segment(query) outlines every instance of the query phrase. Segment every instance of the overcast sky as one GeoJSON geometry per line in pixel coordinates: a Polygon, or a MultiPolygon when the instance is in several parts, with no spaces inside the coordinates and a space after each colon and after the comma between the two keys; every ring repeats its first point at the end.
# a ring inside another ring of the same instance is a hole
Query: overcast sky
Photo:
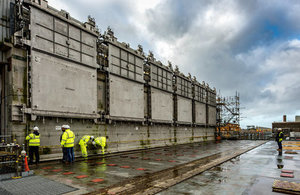
{"type": "Polygon", "coordinates": [[[248,125],[256,125],[270,127],[273,121],[282,121],[282,115],[286,113],[288,121],[294,121],[296,115],[300,115],[300,1],[296,0],[197,0],[89,0],[48,0],[49,4],[58,9],[63,9],[69,12],[72,17],[84,22],[89,14],[95,18],[96,22],[102,33],[106,30],[107,26],[111,27],[119,41],[130,43],[131,47],[136,48],[138,44],[143,45],[145,52],[153,51],[156,58],[166,64],[168,60],[179,66],[180,71],[186,74],[190,72],[192,75],[196,76],[198,81],[204,81],[221,92],[224,97],[234,95],[237,90],[240,94],[240,99],[242,110],[242,117],[246,117],[241,121],[242,128],[248,125]]]}

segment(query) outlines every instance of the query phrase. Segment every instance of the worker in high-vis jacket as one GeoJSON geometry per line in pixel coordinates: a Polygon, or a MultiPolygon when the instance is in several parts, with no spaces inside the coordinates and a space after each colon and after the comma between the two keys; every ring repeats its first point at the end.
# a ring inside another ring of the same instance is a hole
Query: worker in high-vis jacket
{"type": "Polygon", "coordinates": [[[278,145],[278,147],[279,155],[282,155],[282,143],[284,136],[284,135],[281,128],[279,128],[276,136],[276,141],[278,145]]]}
{"type": "Polygon", "coordinates": [[[80,139],[79,144],[81,149],[82,155],[85,159],[88,155],[87,150],[87,146],[89,141],[93,142],[94,140],[94,136],[85,135],[80,139]]]}
{"type": "Polygon", "coordinates": [[[70,163],[74,162],[74,146],[75,134],[70,130],[70,126],[68,125],[62,125],[62,130],[63,132],[61,142],[61,147],[65,148],[66,154],[66,163],[70,163]]]}
{"type": "Polygon", "coordinates": [[[103,136],[95,138],[93,142],[92,142],[94,146],[101,146],[102,150],[102,154],[105,154],[105,149],[106,143],[109,138],[108,136],[103,136]]]}
{"type": "Polygon", "coordinates": [[[30,133],[27,137],[26,135],[26,140],[27,140],[30,142],[28,143],[29,147],[29,164],[33,164],[33,157],[34,155],[36,160],[35,163],[38,164],[39,162],[39,154],[40,138],[39,128],[36,125],[33,129],[33,133],[30,133]]]}

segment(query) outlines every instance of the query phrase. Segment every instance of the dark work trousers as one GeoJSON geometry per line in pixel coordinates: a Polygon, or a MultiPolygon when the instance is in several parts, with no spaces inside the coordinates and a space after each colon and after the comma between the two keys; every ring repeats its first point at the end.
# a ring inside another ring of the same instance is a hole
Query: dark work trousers
{"type": "Polygon", "coordinates": [[[282,154],[282,142],[277,141],[279,142],[277,142],[278,144],[279,149],[278,149],[280,157],[282,154]]]}
{"type": "Polygon", "coordinates": [[[66,149],[67,157],[67,161],[71,163],[72,162],[74,162],[74,151],[73,147],[67,147],[66,149]]]}
{"type": "Polygon", "coordinates": [[[64,146],[62,149],[63,157],[62,161],[65,162],[67,161],[67,150],[64,146]]]}
{"type": "Polygon", "coordinates": [[[33,157],[35,154],[36,164],[40,163],[39,162],[39,146],[29,146],[29,163],[32,164],[33,162],[33,157]]]}
{"type": "Polygon", "coordinates": [[[277,141],[279,142],[277,142],[278,144],[279,149],[282,149],[282,142],[277,141]]]}

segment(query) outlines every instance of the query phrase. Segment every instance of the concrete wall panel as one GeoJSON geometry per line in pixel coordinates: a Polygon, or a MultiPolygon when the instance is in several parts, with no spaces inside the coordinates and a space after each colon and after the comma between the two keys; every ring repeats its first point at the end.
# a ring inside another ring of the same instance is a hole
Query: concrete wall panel
{"type": "Polygon", "coordinates": [[[190,98],[192,98],[192,84],[191,80],[186,77],[182,76],[176,75],[176,85],[177,91],[176,89],[176,94],[190,98]]]}
{"type": "Polygon", "coordinates": [[[154,126],[149,126],[148,129],[147,133],[148,136],[146,142],[148,147],[158,147],[164,145],[170,145],[174,143],[174,127],[162,125],[156,125],[154,126]]]}
{"type": "Polygon", "coordinates": [[[202,103],[195,101],[195,123],[200,124],[205,124],[206,122],[206,105],[202,103]]]}
{"type": "MultiPolygon", "coordinates": [[[[110,152],[115,152],[133,150],[145,148],[149,148],[196,142],[200,142],[214,140],[214,128],[194,127],[173,127],[165,125],[146,126],[124,123],[118,123],[114,125],[97,125],[89,120],[80,120],[60,119],[56,120],[47,118],[44,121],[42,118],[38,118],[38,120],[29,124],[32,128],[35,124],[40,128],[41,138],[41,145],[40,149],[42,154],[47,150],[51,153],[57,153],[61,156],[61,149],[59,141],[59,138],[62,132],[54,129],[56,126],[60,126],[63,124],[69,124],[76,136],[75,141],[75,153],[78,155],[82,155],[78,143],[80,139],[83,135],[92,135],[96,137],[108,135],[109,139],[107,145],[107,150],[110,152]]],[[[12,129],[13,129],[17,139],[17,142],[21,144],[24,143],[25,138],[24,136],[28,134],[25,124],[14,124],[12,129]]],[[[89,154],[100,153],[100,149],[88,150],[89,154]]]]}
{"type": "Polygon", "coordinates": [[[209,125],[216,125],[216,107],[210,106],[208,106],[209,112],[208,111],[209,115],[209,121],[208,119],[209,125]]]}
{"type": "Polygon", "coordinates": [[[69,35],[68,34],[68,28],[67,23],[59,19],[56,18],[54,19],[55,31],[65,36],[69,35]]]}
{"type": "Polygon", "coordinates": [[[111,75],[109,77],[110,83],[109,81],[110,94],[109,98],[110,102],[110,111],[109,109],[110,116],[117,117],[125,118],[129,118],[144,119],[144,85],[139,83],[134,82],[117,76],[111,75]]]}
{"type": "Polygon", "coordinates": [[[56,14],[52,15],[35,7],[30,7],[31,15],[31,42],[33,49],[37,50],[41,50],[53,54],[67,58],[94,68],[99,67],[96,63],[96,44],[97,36],[91,33],[89,33],[59,18],[55,15],[56,14]]]}
{"type": "Polygon", "coordinates": [[[182,144],[191,143],[193,139],[193,133],[194,129],[191,127],[175,127],[174,129],[176,136],[176,144],[182,144]]]}
{"type": "Polygon", "coordinates": [[[129,48],[128,50],[120,43],[113,43],[115,44],[110,43],[109,46],[109,66],[108,71],[115,74],[119,75],[123,77],[138,81],[139,82],[144,82],[143,77],[143,60],[142,56],[138,56],[134,51],[129,48]]]}
{"type": "Polygon", "coordinates": [[[205,103],[205,95],[206,91],[205,90],[205,86],[198,83],[194,83],[194,91],[195,95],[194,99],[199,102],[205,103]]]}
{"type": "Polygon", "coordinates": [[[172,74],[173,74],[166,66],[158,64],[155,62],[148,62],[151,68],[150,77],[151,78],[150,85],[170,92],[173,92],[173,85],[172,74]]]}
{"type": "Polygon", "coordinates": [[[97,86],[96,69],[83,66],[71,62],[34,51],[32,51],[32,109],[38,110],[73,113],[90,114],[95,114],[97,110],[97,86]]]}
{"type": "Polygon", "coordinates": [[[151,90],[151,109],[152,119],[157,120],[162,120],[172,122],[173,120],[173,97],[172,93],[171,93],[153,88],[151,90]]]}
{"type": "Polygon", "coordinates": [[[192,100],[188,98],[183,98],[185,97],[178,96],[177,99],[178,104],[177,105],[178,110],[178,114],[177,118],[178,122],[187,122],[191,123],[192,121],[192,100]]]}

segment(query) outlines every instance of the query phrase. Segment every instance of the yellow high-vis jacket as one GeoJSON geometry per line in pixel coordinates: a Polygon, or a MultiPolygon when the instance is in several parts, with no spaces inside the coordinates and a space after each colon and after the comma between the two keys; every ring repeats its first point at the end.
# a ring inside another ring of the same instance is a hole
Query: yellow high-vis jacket
{"type": "Polygon", "coordinates": [[[74,147],[75,134],[69,129],[66,129],[62,136],[61,145],[62,146],[67,148],[70,147],[74,147]]]}
{"type": "Polygon", "coordinates": [[[87,144],[91,138],[92,137],[88,135],[84,135],[79,142],[79,145],[87,145],[87,144]]]}
{"type": "Polygon", "coordinates": [[[282,142],[283,138],[283,134],[284,136],[283,132],[280,132],[279,135],[279,142],[282,142]]]}
{"type": "Polygon", "coordinates": [[[96,144],[101,146],[104,147],[106,146],[106,137],[97,137],[96,139],[95,137],[95,142],[96,144]]]}
{"type": "Polygon", "coordinates": [[[40,135],[36,135],[33,133],[29,134],[27,137],[26,135],[26,140],[29,140],[29,146],[40,146],[40,135]]]}

